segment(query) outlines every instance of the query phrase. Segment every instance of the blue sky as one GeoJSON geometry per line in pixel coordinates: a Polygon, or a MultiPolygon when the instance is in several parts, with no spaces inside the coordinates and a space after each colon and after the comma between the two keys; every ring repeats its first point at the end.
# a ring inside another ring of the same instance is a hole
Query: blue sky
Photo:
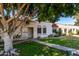
{"type": "Polygon", "coordinates": [[[63,24],[69,24],[73,25],[75,22],[77,20],[72,17],[60,17],[60,21],[59,19],[58,23],[63,24]]]}

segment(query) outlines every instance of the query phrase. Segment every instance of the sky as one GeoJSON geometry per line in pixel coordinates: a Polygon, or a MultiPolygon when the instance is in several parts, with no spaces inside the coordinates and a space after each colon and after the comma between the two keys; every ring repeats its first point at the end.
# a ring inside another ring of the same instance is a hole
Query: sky
{"type": "Polygon", "coordinates": [[[77,20],[72,17],[60,17],[60,19],[57,23],[63,24],[67,24],[74,25],[75,21],[77,20]]]}

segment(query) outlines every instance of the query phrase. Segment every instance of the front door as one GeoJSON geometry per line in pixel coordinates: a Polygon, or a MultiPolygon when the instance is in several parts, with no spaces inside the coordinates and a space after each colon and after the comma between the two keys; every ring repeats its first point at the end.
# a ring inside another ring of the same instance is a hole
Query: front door
{"type": "Polygon", "coordinates": [[[33,28],[32,27],[28,27],[28,34],[29,38],[33,38],[33,28]]]}

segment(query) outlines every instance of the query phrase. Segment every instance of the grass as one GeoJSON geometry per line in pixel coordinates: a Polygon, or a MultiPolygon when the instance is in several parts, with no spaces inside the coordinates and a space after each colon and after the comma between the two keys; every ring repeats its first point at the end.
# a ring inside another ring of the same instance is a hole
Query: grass
{"type": "Polygon", "coordinates": [[[52,48],[47,47],[49,46],[44,46],[34,42],[30,42],[32,43],[23,43],[15,45],[13,46],[16,48],[19,50],[20,50],[20,55],[23,56],[65,56],[67,54],[65,52],[52,48]]]}
{"type": "Polygon", "coordinates": [[[45,38],[43,38],[42,41],[50,43],[56,44],[68,47],[75,48],[75,49],[79,49],[79,38],[74,37],[70,37],[69,36],[65,37],[57,37],[59,38],[55,37],[45,38]]]}
{"type": "MultiPolygon", "coordinates": [[[[54,48],[50,48],[50,47],[39,44],[35,42],[30,42],[32,43],[22,43],[14,45],[14,48],[18,48],[16,49],[20,50],[20,56],[66,56],[66,52],[61,51],[54,48]]],[[[71,37],[51,37],[47,38],[44,38],[40,40],[46,42],[50,43],[59,44],[60,45],[69,47],[79,49],[79,38],[71,37]]]]}

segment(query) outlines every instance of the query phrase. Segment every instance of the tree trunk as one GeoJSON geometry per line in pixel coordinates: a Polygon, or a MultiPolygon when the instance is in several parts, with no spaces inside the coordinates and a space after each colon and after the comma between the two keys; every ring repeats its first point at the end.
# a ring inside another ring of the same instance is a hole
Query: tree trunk
{"type": "Polygon", "coordinates": [[[12,41],[13,41],[9,34],[6,32],[5,31],[2,35],[2,38],[4,42],[4,51],[6,52],[10,52],[13,48],[13,46],[12,41]]]}

